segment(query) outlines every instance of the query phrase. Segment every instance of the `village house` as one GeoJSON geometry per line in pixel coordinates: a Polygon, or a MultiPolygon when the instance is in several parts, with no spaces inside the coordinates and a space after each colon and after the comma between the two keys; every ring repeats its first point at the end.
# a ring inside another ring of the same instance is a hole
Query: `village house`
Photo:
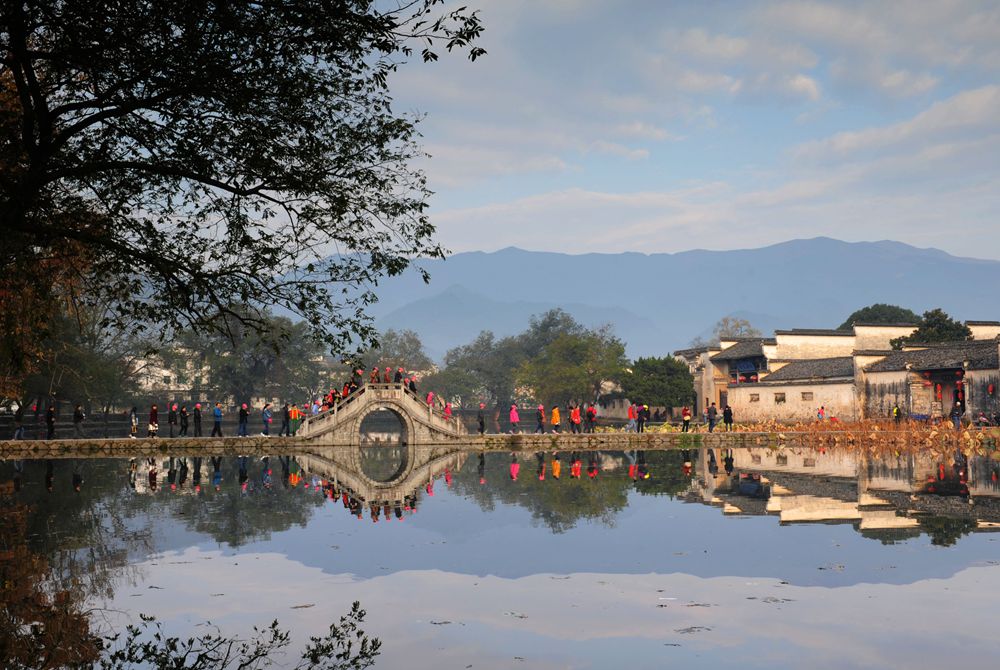
{"type": "Polygon", "coordinates": [[[912,343],[900,350],[892,350],[892,340],[913,334],[915,324],[856,324],[850,331],[803,329],[777,330],[773,338],[740,338],[721,341],[718,346],[676,351],[674,356],[687,363],[692,373],[700,409],[715,401],[718,407],[731,406],[738,421],[784,420],[793,421],[815,418],[822,407],[825,417],[849,420],[890,417],[897,404],[903,415],[921,419],[947,416],[956,403],[967,419],[974,419],[982,412],[989,416],[998,411],[997,389],[1000,384],[1000,322],[972,321],[967,323],[974,336],[970,341],[934,344],[912,343]]]}

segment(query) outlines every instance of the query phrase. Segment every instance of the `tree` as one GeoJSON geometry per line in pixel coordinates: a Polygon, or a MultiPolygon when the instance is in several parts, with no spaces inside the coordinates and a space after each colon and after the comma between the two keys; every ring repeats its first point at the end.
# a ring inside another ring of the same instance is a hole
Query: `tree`
{"type": "Polygon", "coordinates": [[[708,346],[717,346],[722,339],[726,339],[742,337],[761,337],[762,333],[749,322],[748,320],[730,316],[723,317],[714,325],[713,330],[712,338],[707,341],[700,336],[693,339],[690,343],[691,347],[708,346]]]}
{"type": "Polygon", "coordinates": [[[925,312],[919,321],[917,329],[909,336],[891,340],[891,347],[898,349],[909,343],[927,343],[964,341],[972,338],[972,333],[968,326],[961,322],[953,319],[939,307],[925,312]]]}
{"type": "Polygon", "coordinates": [[[657,358],[637,358],[622,377],[621,384],[624,395],[634,402],[669,407],[676,407],[692,403],[695,396],[692,376],[687,365],[671,357],[657,358]]]}
{"type": "Polygon", "coordinates": [[[876,303],[869,306],[856,310],[839,326],[838,330],[850,331],[855,323],[890,324],[904,323],[909,324],[917,324],[921,318],[913,311],[899,306],[881,303],[876,303]]]}
{"type": "Polygon", "coordinates": [[[419,337],[413,330],[407,330],[397,331],[390,328],[379,336],[377,346],[369,349],[360,357],[360,363],[366,369],[379,365],[383,367],[388,366],[393,368],[402,367],[406,370],[421,371],[432,369],[434,364],[426,353],[419,337]]]}
{"type": "MultiPolygon", "coordinates": [[[[414,118],[392,112],[387,78],[418,44],[424,61],[436,60],[436,49],[467,49],[472,60],[485,52],[472,44],[484,30],[477,14],[464,8],[437,10],[444,0],[408,0],[388,7],[366,0],[198,3],[29,0],[0,7],[0,120],[5,140],[0,147],[0,299],[33,330],[44,327],[60,297],[115,303],[103,325],[128,326],[169,339],[178,328],[231,334],[249,327],[280,340],[266,314],[272,304],[303,317],[314,335],[339,348],[374,339],[374,331],[364,311],[380,278],[402,272],[414,257],[444,257],[426,213],[428,191],[423,174],[409,165],[420,154],[414,118]]],[[[15,372],[29,365],[31,336],[8,343],[6,364],[15,372]]]]}
{"type": "Polygon", "coordinates": [[[280,343],[273,343],[254,327],[233,324],[228,335],[215,331],[185,331],[178,334],[177,345],[164,353],[165,362],[182,383],[190,384],[198,390],[204,387],[240,402],[264,394],[287,398],[312,397],[329,385],[329,373],[323,360],[321,347],[309,335],[309,326],[302,322],[294,323],[286,317],[276,317],[265,312],[262,316],[264,327],[270,331],[285,333],[280,343]]]}
{"type": "Polygon", "coordinates": [[[515,373],[524,358],[518,338],[509,337],[497,339],[491,331],[482,331],[471,343],[451,349],[445,355],[443,369],[424,380],[425,385],[436,390],[446,398],[468,398],[498,406],[508,403],[514,397],[515,373]]]}
{"type": "Polygon", "coordinates": [[[600,394],[602,383],[607,381],[616,382],[620,380],[627,362],[623,343],[613,335],[609,327],[577,334],[565,333],[558,335],[535,356],[522,364],[517,373],[517,382],[532,389],[534,398],[548,405],[561,404],[571,401],[596,400],[600,394]]]}

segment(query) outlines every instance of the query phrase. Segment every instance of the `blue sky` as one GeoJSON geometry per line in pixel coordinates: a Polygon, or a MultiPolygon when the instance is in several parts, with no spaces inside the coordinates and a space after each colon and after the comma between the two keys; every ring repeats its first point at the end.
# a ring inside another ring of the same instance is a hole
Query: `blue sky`
{"type": "Polygon", "coordinates": [[[421,126],[428,158],[423,164],[434,196],[431,211],[441,244],[453,251],[512,247],[573,253],[745,248],[822,235],[850,241],[892,239],[965,256],[1000,259],[1000,3],[953,0],[876,2],[664,2],[576,0],[481,0],[469,4],[479,8],[487,29],[481,42],[489,54],[474,64],[455,54],[434,64],[407,64],[392,82],[397,109],[427,114],[421,126]]]}

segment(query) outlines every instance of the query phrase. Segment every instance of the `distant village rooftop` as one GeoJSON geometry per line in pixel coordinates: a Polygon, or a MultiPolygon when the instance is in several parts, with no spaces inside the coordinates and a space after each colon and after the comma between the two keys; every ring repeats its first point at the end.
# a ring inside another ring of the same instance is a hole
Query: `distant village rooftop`
{"type": "Polygon", "coordinates": [[[764,378],[764,382],[779,382],[806,380],[841,378],[851,378],[854,374],[854,365],[852,356],[835,357],[818,359],[795,360],[786,364],[776,371],[764,378]]]}
{"type": "Polygon", "coordinates": [[[866,372],[877,372],[900,371],[909,368],[917,370],[937,370],[958,368],[979,369],[996,369],[998,365],[998,343],[996,339],[991,340],[933,344],[923,345],[925,348],[891,352],[883,359],[866,366],[866,372]]]}

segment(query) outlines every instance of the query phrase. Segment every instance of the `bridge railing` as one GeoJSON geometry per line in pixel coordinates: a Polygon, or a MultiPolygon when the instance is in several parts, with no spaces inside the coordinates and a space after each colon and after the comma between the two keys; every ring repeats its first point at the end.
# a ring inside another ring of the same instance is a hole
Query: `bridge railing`
{"type": "Polygon", "coordinates": [[[349,409],[370,391],[385,390],[391,390],[402,391],[404,395],[419,403],[427,412],[428,421],[443,423],[450,431],[458,434],[464,433],[463,426],[459,418],[455,416],[448,418],[434,412],[434,408],[426,403],[424,399],[401,382],[391,382],[389,383],[370,383],[364,384],[346,397],[335,403],[333,407],[323,412],[307,417],[303,424],[303,428],[308,427],[305,433],[307,434],[338,420],[339,416],[349,409]]]}

